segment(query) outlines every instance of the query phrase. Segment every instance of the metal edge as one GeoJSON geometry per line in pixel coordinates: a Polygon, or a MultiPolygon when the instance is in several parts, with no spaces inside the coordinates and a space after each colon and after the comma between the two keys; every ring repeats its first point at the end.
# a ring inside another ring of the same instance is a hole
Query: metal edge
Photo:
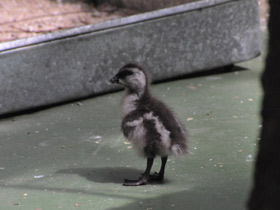
{"type": "Polygon", "coordinates": [[[83,34],[109,29],[123,26],[137,23],[147,21],[164,17],[178,14],[195,10],[214,6],[230,2],[243,1],[241,0],[204,0],[196,2],[188,3],[173,7],[166,8],[149,12],[134,15],[122,18],[107,21],[91,25],[88,25],[74,28],[60,31],[53,32],[33,37],[30,37],[2,43],[0,45],[0,54],[6,51],[12,50],[17,48],[21,48],[27,46],[53,41],[58,39],[62,39],[67,37],[71,37],[83,34]]]}

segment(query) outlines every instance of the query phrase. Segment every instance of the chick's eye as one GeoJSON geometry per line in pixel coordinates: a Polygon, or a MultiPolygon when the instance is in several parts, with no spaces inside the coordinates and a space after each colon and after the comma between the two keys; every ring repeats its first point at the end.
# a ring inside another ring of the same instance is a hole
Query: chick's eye
{"type": "Polygon", "coordinates": [[[129,70],[123,70],[125,71],[121,71],[118,75],[119,78],[124,78],[133,74],[133,72],[129,70]]]}

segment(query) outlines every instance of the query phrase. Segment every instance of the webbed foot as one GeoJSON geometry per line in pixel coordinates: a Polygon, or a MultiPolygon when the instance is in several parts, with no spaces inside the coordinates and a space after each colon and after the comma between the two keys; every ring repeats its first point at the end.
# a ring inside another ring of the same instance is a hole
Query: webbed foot
{"type": "Polygon", "coordinates": [[[154,174],[150,175],[149,176],[149,181],[156,182],[162,182],[164,179],[164,175],[156,172],[154,174]]]}
{"type": "Polygon", "coordinates": [[[146,185],[148,182],[146,179],[142,177],[143,178],[141,178],[138,180],[131,180],[125,179],[123,185],[124,186],[135,186],[146,185]]]}

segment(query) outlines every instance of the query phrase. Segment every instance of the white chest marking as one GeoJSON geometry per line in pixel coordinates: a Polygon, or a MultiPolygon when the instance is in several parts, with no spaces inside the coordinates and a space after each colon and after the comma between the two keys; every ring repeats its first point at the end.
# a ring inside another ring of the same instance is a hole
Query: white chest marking
{"type": "Polygon", "coordinates": [[[136,103],[138,99],[139,101],[139,96],[136,94],[129,94],[125,96],[123,100],[122,106],[122,110],[123,116],[125,116],[132,111],[134,111],[136,108],[136,103]]]}

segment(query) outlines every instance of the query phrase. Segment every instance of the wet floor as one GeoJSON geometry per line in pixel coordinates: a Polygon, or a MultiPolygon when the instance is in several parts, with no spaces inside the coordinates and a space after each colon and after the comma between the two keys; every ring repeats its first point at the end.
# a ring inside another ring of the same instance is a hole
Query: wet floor
{"type": "MultiPolygon", "coordinates": [[[[131,144],[122,136],[120,129],[120,103],[123,92],[114,93],[56,107],[29,114],[4,119],[0,120],[0,197],[1,209],[51,210],[56,209],[117,209],[122,210],[141,209],[216,210],[240,210],[245,209],[245,205],[250,189],[254,163],[256,156],[258,134],[261,127],[259,116],[260,104],[262,93],[259,82],[259,78],[263,65],[263,58],[259,57],[248,62],[237,64],[243,69],[237,68],[231,72],[184,79],[152,85],[152,92],[159,98],[166,102],[177,114],[187,129],[190,143],[190,154],[183,157],[170,157],[167,163],[165,184],[153,184],[137,187],[125,187],[121,185],[124,178],[138,178],[145,168],[146,161],[137,155],[131,144]]],[[[158,170],[160,166],[160,159],[156,159],[152,171],[158,170]]]]}

